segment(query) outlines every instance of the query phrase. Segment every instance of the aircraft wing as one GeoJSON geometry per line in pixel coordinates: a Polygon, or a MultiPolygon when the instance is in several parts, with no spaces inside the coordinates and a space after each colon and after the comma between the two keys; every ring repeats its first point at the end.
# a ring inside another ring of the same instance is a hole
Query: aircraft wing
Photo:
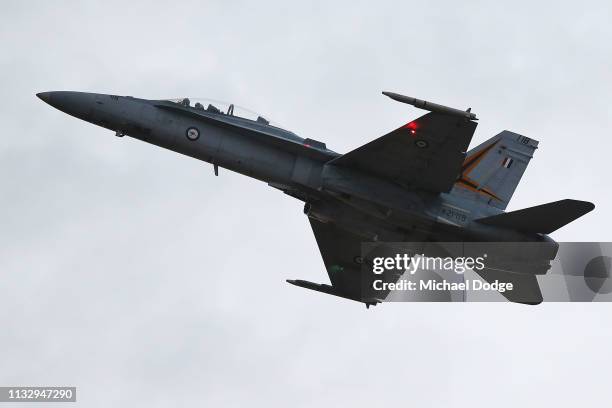
{"type": "Polygon", "coordinates": [[[309,218],[321,254],[330,279],[331,285],[314,283],[301,280],[287,280],[290,284],[353,300],[362,302],[369,306],[381,302],[388,295],[388,291],[373,290],[372,285],[374,279],[381,279],[386,282],[396,282],[401,275],[387,273],[380,275],[369,273],[364,274],[361,265],[361,244],[366,240],[362,237],[339,228],[332,223],[325,223],[309,218]]]}
{"type": "Polygon", "coordinates": [[[409,187],[435,192],[449,192],[460,172],[468,147],[477,125],[473,120],[436,112],[431,112],[377,139],[331,161],[330,164],[354,168],[386,178],[409,187]]]}
{"type": "MultiPolygon", "coordinates": [[[[393,257],[397,253],[397,248],[392,245],[388,246],[383,244],[374,246],[370,253],[362,254],[362,243],[369,242],[362,237],[340,228],[332,223],[324,223],[313,218],[309,218],[321,254],[330,280],[331,284],[319,284],[302,280],[287,280],[291,284],[313,290],[365,303],[367,307],[385,301],[390,291],[373,290],[373,280],[378,279],[388,283],[398,281],[402,274],[386,270],[382,275],[374,275],[369,268],[362,268],[362,262],[366,262],[374,256],[393,257]]],[[[496,280],[514,284],[514,290],[501,293],[505,298],[512,302],[528,304],[538,304],[542,302],[542,296],[536,275],[545,274],[551,264],[543,262],[525,264],[505,265],[498,259],[492,268],[486,268],[476,272],[486,281],[493,284],[496,280]]],[[[453,256],[454,252],[448,252],[446,247],[435,247],[419,248],[430,256],[453,256]]],[[[435,298],[428,297],[428,302],[435,298]]]]}

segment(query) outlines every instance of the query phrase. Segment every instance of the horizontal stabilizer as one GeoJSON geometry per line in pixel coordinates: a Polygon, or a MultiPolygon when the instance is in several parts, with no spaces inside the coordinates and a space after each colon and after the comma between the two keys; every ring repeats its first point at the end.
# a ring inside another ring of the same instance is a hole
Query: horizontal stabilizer
{"type": "Polygon", "coordinates": [[[490,283],[497,281],[501,283],[512,283],[513,289],[501,293],[506,299],[512,302],[533,305],[539,304],[543,301],[543,297],[537,279],[535,275],[513,273],[488,269],[484,269],[476,272],[486,281],[490,283]]]}
{"type": "Polygon", "coordinates": [[[595,208],[594,204],[590,202],[568,199],[558,201],[519,210],[475,220],[482,224],[511,229],[523,232],[549,234],[591,211],[595,208]]]}

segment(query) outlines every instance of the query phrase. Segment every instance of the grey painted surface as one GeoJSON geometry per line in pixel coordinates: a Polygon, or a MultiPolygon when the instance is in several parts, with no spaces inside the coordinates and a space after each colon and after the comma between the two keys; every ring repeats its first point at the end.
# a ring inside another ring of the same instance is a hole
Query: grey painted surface
{"type": "Polygon", "coordinates": [[[236,3],[208,4],[181,2],[169,8],[149,2],[140,4],[4,4],[0,31],[5,48],[0,57],[3,75],[1,170],[2,198],[0,264],[6,284],[2,286],[2,384],[73,384],[79,387],[79,405],[166,406],[171,403],[234,406],[340,404],[350,399],[354,406],[397,403],[407,398],[416,405],[513,406],[542,402],[561,407],[600,404],[608,398],[605,370],[612,357],[605,345],[610,336],[608,304],[544,304],[536,308],[508,304],[470,305],[395,304],[371,310],[287,285],[283,279],[298,276],[317,281],[323,268],[300,203],[255,181],[221,170],[218,179],[206,165],[74,120],[45,107],[33,94],[47,89],[82,89],[106,94],[117,90],[149,98],[195,95],[224,98],[268,113],[299,135],[325,141],[334,151],[348,151],[418,116],[419,112],[378,95],[381,89],[390,89],[459,107],[473,107],[481,120],[474,142],[483,141],[506,127],[542,142],[508,210],[568,197],[598,202],[597,211],[555,233],[556,240],[609,240],[609,183],[606,177],[609,151],[609,7],[606,2],[564,3],[552,7],[530,3],[458,5],[454,4],[350,4],[311,6],[236,3]],[[261,255],[280,247],[273,259],[261,255]],[[511,382],[517,391],[510,394],[504,384],[511,382]]]}
{"type": "MultiPolygon", "coordinates": [[[[235,116],[233,104],[224,111],[212,105],[192,104],[187,97],[177,102],[148,100],[122,96],[68,91],[50,91],[36,94],[40,99],[63,112],[115,132],[118,137],[130,136],[212,164],[217,176],[219,166],[259,180],[305,203],[304,213],[308,216],[332,286],[323,286],[310,282],[287,280],[292,284],[364,303],[368,307],[384,301],[386,294],[372,293],[371,276],[356,259],[369,258],[362,250],[363,241],[425,241],[430,242],[469,241],[510,242],[550,242],[555,249],[544,258],[534,257],[531,262],[555,260],[558,245],[547,235],[594,209],[591,202],[566,200],[504,214],[500,209],[507,206],[537,146],[537,141],[506,130],[465,155],[477,124],[464,116],[474,114],[433,103],[432,111],[382,137],[343,155],[327,150],[323,142],[300,138],[291,132],[271,125],[260,116],[255,121],[235,116]],[[456,190],[467,190],[468,194],[457,195],[456,190]]],[[[525,276],[516,288],[503,294],[509,301],[539,305],[543,299],[535,276],[525,276]]],[[[487,282],[505,276],[508,282],[518,279],[516,275],[493,270],[478,272],[487,282]]],[[[389,280],[394,283],[400,276],[391,274],[389,280]]]]}

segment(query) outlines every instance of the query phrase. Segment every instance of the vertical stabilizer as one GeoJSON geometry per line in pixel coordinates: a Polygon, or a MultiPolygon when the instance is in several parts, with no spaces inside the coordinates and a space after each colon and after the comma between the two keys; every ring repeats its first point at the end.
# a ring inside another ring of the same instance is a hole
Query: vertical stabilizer
{"type": "Polygon", "coordinates": [[[454,186],[452,193],[469,199],[486,203],[502,210],[506,208],[522,176],[538,145],[538,141],[526,137],[509,131],[504,131],[469,151],[462,167],[460,176],[454,186]]]}

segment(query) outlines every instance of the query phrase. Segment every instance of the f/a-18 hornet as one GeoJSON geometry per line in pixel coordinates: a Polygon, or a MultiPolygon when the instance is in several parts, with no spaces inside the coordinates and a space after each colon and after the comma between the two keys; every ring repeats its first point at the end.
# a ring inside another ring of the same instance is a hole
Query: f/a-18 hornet
{"type": "MultiPolygon", "coordinates": [[[[257,179],[305,203],[304,212],[308,217],[317,241],[331,284],[318,284],[302,280],[287,280],[294,285],[372,305],[384,300],[364,290],[361,251],[361,242],[546,242],[556,244],[547,235],[592,210],[593,203],[568,199],[510,212],[504,211],[538,145],[537,141],[510,131],[504,131],[472,149],[467,150],[477,125],[477,116],[469,110],[465,111],[389,92],[382,93],[395,100],[430,112],[346,154],[339,154],[327,148],[325,143],[309,138],[303,139],[292,132],[273,125],[262,116],[249,118],[237,114],[233,104],[222,110],[212,104],[193,103],[189,99],[169,100],[148,100],[125,96],[89,93],[57,91],[36,94],[40,99],[63,112],[113,131],[118,136],[126,135],[213,164],[216,176],[219,166],[257,179]]],[[[522,289],[502,294],[511,301],[534,304],[543,301],[535,274],[509,274],[506,278],[522,289]]],[[[484,270],[478,272],[485,281],[493,281],[499,274],[484,270]]]]}

